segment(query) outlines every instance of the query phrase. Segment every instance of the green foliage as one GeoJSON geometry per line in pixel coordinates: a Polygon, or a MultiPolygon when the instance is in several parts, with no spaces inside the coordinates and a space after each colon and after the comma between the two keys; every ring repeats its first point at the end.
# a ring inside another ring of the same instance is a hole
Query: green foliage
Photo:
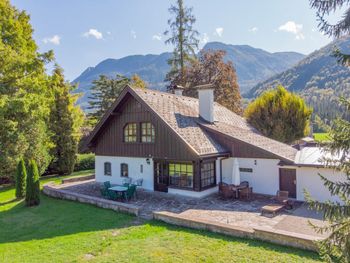
{"type": "Polygon", "coordinates": [[[26,191],[25,202],[27,206],[32,206],[39,205],[40,203],[40,190],[39,173],[37,165],[35,161],[36,160],[30,160],[28,166],[28,171],[26,183],[26,191]]]}
{"type": "Polygon", "coordinates": [[[77,152],[77,147],[80,136],[79,135],[79,130],[83,120],[83,114],[78,106],[74,106],[75,98],[70,93],[72,88],[70,84],[64,80],[63,71],[57,65],[51,78],[50,86],[54,95],[54,100],[51,107],[50,120],[50,129],[52,132],[52,140],[55,146],[53,147],[51,151],[53,159],[49,169],[60,174],[70,174],[73,172],[75,163],[75,156],[77,152]]]}
{"type": "MultiPolygon", "coordinates": [[[[185,72],[186,63],[193,61],[195,58],[195,51],[198,47],[199,42],[198,38],[199,32],[193,29],[193,25],[196,20],[192,13],[194,9],[185,7],[182,0],[177,0],[175,5],[171,5],[169,9],[170,14],[175,16],[173,18],[168,20],[168,24],[171,30],[164,31],[164,35],[171,35],[165,42],[166,44],[170,44],[174,46],[173,54],[172,58],[169,59],[168,63],[171,67],[165,79],[170,81],[177,75],[184,76],[185,72]]],[[[180,82],[176,84],[184,84],[180,82]]]]}
{"type": "Polygon", "coordinates": [[[95,167],[95,155],[92,153],[88,153],[90,154],[79,154],[77,155],[77,159],[76,164],[74,170],[77,171],[87,170],[94,169],[95,167]]]}
{"type": "MultiPolygon", "coordinates": [[[[316,9],[319,22],[319,28],[321,32],[331,37],[338,38],[344,36],[348,36],[350,32],[350,2],[346,0],[330,0],[326,1],[322,0],[310,0],[311,7],[316,9]],[[328,23],[330,22],[326,20],[329,14],[337,11],[342,11],[345,10],[343,15],[340,20],[334,24],[328,23]]],[[[350,66],[350,54],[343,53],[338,49],[335,50],[334,55],[342,65],[350,66]]]]}
{"type": "Polygon", "coordinates": [[[232,63],[224,61],[225,51],[220,50],[214,51],[208,50],[210,51],[201,51],[198,57],[198,60],[192,61],[187,67],[184,74],[175,76],[171,83],[172,86],[182,82],[185,87],[184,93],[186,96],[197,97],[197,91],[194,87],[198,85],[211,83],[214,87],[214,100],[235,113],[240,114],[242,113],[241,102],[241,97],[236,74],[235,70],[232,63]]]}
{"type": "Polygon", "coordinates": [[[328,142],[329,140],[329,134],[327,133],[313,133],[313,138],[314,136],[315,141],[320,142],[328,142]]]}
{"type": "Polygon", "coordinates": [[[18,162],[16,174],[16,198],[22,198],[25,196],[26,186],[27,174],[24,160],[21,158],[19,162],[18,162]]]}
{"type": "Polygon", "coordinates": [[[138,77],[139,78],[134,78],[133,82],[128,78],[122,75],[118,75],[114,78],[110,78],[104,75],[100,75],[99,79],[93,81],[93,85],[91,89],[91,95],[89,98],[89,106],[88,108],[90,112],[88,114],[89,125],[93,126],[101,119],[103,115],[109,108],[116,99],[127,84],[133,83],[139,86],[142,80],[138,77]]]}
{"type": "Polygon", "coordinates": [[[40,171],[44,171],[50,162],[49,150],[51,146],[50,137],[47,131],[47,122],[49,111],[49,104],[52,97],[47,88],[47,76],[45,72],[44,64],[52,59],[52,51],[45,54],[39,54],[38,49],[32,37],[33,31],[29,22],[29,16],[24,12],[19,11],[11,5],[8,0],[0,0],[0,30],[1,34],[0,41],[0,124],[0,176],[14,176],[16,168],[17,160],[21,157],[28,159],[33,159],[37,161],[40,171]]]}
{"type": "Polygon", "coordinates": [[[309,121],[312,111],[310,108],[308,108],[302,98],[295,94],[288,92],[283,86],[279,86],[274,90],[267,91],[251,103],[248,106],[245,111],[245,115],[249,123],[266,136],[285,143],[291,143],[309,134],[309,121]]]}
{"type": "MultiPolygon", "coordinates": [[[[324,218],[330,223],[324,227],[320,227],[314,226],[317,231],[321,233],[326,232],[330,233],[329,237],[319,243],[321,255],[328,261],[343,262],[350,262],[350,122],[344,119],[337,118],[329,134],[330,141],[326,146],[326,150],[334,157],[340,157],[338,158],[327,158],[324,160],[326,165],[339,171],[343,172],[346,176],[345,181],[333,181],[328,179],[320,174],[322,180],[333,196],[338,196],[342,202],[333,202],[329,201],[325,203],[321,203],[314,200],[308,195],[307,200],[311,208],[313,208],[324,212],[324,218]]],[[[350,100],[341,99],[342,103],[345,107],[346,111],[350,114],[350,100]]]]}

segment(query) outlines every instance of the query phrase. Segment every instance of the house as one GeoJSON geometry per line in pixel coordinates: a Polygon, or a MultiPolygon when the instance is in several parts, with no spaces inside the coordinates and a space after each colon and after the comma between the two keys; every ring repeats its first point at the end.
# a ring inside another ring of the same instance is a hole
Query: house
{"type": "Polygon", "coordinates": [[[126,87],[92,132],[88,140],[88,146],[96,155],[96,182],[109,181],[120,185],[125,177],[131,177],[135,180],[143,177],[143,188],[153,191],[160,191],[194,197],[202,197],[218,191],[218,185],[220,181],[232,183],[232,172],[235,164],[239,166],[241,181],[248,181],[256,193],[275,195],[277,190],[287,190],[292,198],[304,201],[304,189],[309,190],[312,195],[322,202],[332,197],[321,181],[318,172],[337,180],[342,180],[342,175],[324,166],[315,159],[308,157],[312,150],[304,148],[300,150],[263,136],[242,118],[214,101],[213,88],[209,85],[198,86],[198,99],[182,96],[180,87],[172,94],[151,90],[126,87]]]}

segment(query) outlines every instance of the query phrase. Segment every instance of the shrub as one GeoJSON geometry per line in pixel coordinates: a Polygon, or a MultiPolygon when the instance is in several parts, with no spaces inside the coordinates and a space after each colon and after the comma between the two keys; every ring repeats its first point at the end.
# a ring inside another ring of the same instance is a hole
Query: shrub
{"type": "Polygon", "coordinates": [[[29,162],[28,171],[26,185],[26,196],[25,201],[27,206],[30,206],[39,205],[40,201],[40,192],[39,175],[38,168],[36,163],[33,159],[29,162]]]}
{"type": "Polygon", "coordinates": [[[16,176],[16,197],[19,198],[23,198],[25,195],[26,187],[26,183],[27,173],[24,161],[22,158],[18,163],[17,167],[16,176]]]}
{"type": "Polygon", "coordinates": [[[77,160],[75,166],[74,171],[88,170],[96,168],[95,167],[95,155],[91,153],[89,154],[78,154],[77,156],[77,160]]]}

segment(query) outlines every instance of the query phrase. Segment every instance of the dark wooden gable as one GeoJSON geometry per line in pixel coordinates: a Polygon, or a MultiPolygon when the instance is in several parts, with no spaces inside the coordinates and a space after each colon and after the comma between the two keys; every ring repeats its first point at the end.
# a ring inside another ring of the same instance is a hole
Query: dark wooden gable
{"type": "Polygon", "coordinates": [[[94,148],[96,155],[113,156],[140,157],[146,158],[150,156],[154,158],[173,160],[191,160],[198,159],[198,157],[192,149],[167,125],[156,114],[152,113],[146,105],[138,101],[131,94],[126,94],[124,99],[120,103],[116,109],[107,120],[97,135],[93,142],[94,148]],[[154,125],[156,134],[155,139],[155,143],[141,143],[140,140],[141,136],[140,125],[141,122],[150,122],[154,125]],[[123,129],[127,123],[138,123],[138,143],[125,143],[123,140],[123,129]]]}

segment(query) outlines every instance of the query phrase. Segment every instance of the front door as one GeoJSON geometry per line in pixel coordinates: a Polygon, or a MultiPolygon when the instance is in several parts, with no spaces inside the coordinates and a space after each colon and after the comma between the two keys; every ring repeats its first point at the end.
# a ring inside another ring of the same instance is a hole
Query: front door
{"type": "Polygon", "coordinates": [[[289,197],[294,198],[296,198],[296,171],[297,170],[293,169],[280,168],[279,171],[280,191],[288,191],[289,193],[289,197]]]}
{"type": "Polygon", "coordinates": [[[165,163],[155,162],[154,165],[154,189],[155,191],[168,192],[168,184],[169,180],[168,169],[168,165],[165,163]]]}

